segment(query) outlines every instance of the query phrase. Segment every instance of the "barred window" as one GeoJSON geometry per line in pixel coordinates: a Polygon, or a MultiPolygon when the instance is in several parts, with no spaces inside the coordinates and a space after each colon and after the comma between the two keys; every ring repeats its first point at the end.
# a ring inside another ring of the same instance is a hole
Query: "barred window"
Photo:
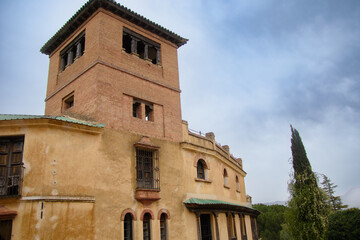
{"type": "Polygon", "coordinates": [[[23,165],[22,161],[23,149],[24,137],[23,136],[19,137],[1,137],[0,140],[0,196],[20,196],[21,184],[23,173],[23,165]]]}
{"type": "Polygon", "coordinates": [[[161,240],[165,240],[169,239],[167,237],[167,215],[164,213],[162,213],[160,219],[160,226],[161,240]]]}
{"type": "Polygon", "coordinates": [[[204,165],[203,160],[200,159],[197,163],[197,178],[200,179],[205,179],[205,169],[204,165]]]}
{"type": "Polygon", "coordinates": [[[125,216],[124,221],[124,240],[132,240],[133,238],[133,228],[132,223],[133,225],[133,219],[131,213],[127,213],[125,216]]]}
{"type": "Polygon", "coordinates": [[[143,240],[150,240],[151,238],[151,225],[150,223],[151,219],[151,215],[149,213],[145,213],[143,220],[143,240]]]}
{"type": "Polygon", "coordinates": [[[158,151],[156,150],[151,149],[137,148],[136,151],[136,159],[137,181],[137,188],[140,189],[160,189],[159,169],[158,166],[158,151]]]}

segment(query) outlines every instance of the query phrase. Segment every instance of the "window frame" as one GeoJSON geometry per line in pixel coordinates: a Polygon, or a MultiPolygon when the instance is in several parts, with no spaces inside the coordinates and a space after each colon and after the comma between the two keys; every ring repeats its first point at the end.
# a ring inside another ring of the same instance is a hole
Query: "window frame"
{"type": "Polygon", "coordinates": [[[197,162],[197,179],[200,179],[205,180],[206,178],[205,170],[206,168],[203,160],[201,159],[200,158],[197,162]]]}
{"type": "Polygon", "coordinates": [[[160,190],[160,179],[159,158],[159,154],[158,149],[141,147],[136,147],[136,175],[137,189],[141,189],[160,190]]]}
{"type": "Polygon", "coordinates": [[[132,213],[126,213],[124,219],[124,240],[133,240],[133,218],[132,213]]]}
{"type": "Polygon", "coordinates": [[[0,137],[0,198],[13,197],[21,197],[21,192],[23,177],[23,163],[24,141],[25,137],[23,136],[18,136],[0,137]],[[14,149],[17,143],[21,143],[20,149],[14,149]],[[6,144],[5,150],[1,147],[6,144]],[[16,162],[13,157],[16,153],[16,162]]]}
{"type": "Polygon", "coordinates": [[[168,218],[168,215],[166,213],[162,213],[160,216],[160,239],[163,240],[167,240],[168,238],[168,220],[167,222],[168,218]]]}
{"type": "Polygon", "coordinates": [[[150,213],[146,212],[143,217],[143,240],[151,240],[151,221],[152,217],[150,213]]]}
{"type": "Polygon", "coordinates": [[[143,100],[133,97],[132,106],[132,116],[133,118],[137,118],[143,120],[144,120],[147,122],[154,122],[154,106],[155,104],[151,102],[143,100]]]}
{"type": "Polygon", "coordinates": [[[61,72],[71,65],[79,58],[84,55],[85,51],[86,41],[85,35],[85,30],[84,30],[62,50],[61,49],[60,56],[60,62],[59,71],[61,72]],[[71,54],[71,56],[70,57],[67,55],[71,54]],[[80,48],[77,47],[80,46],[80,48]],[[69,62],[70,59],[70,64],[69,62]]]}
{"type": "Polygon", "coordinates": [[[235,182],[236,186],[236,191],[240,193],[241,192],[240,189],[240,185],[239,178],[236,174],[235,182]]]}
{"type": "Polygon", "coordinates": [[[228,178],[229,180],[228,174],[226,168],[224,168],[223,172],[224,186],[226,188],[231,188],[229,187],[229,183],[228,178]]]}
{"type": "Polygon", "coordinates": [[[69,110],[73,108],[75,103],[75,96],[74,91],[65,96],[62,100],[62,112],[68,111],[69,110]]]}
{"type": "Polygon", "coordinates": [[[124,52],[137,56],[142,59],[150,62],[154,64],[155,65],[161,65],[161,44],[158,43],[133,31],[123,26],[122,47],[124,51],[124,52]]]}

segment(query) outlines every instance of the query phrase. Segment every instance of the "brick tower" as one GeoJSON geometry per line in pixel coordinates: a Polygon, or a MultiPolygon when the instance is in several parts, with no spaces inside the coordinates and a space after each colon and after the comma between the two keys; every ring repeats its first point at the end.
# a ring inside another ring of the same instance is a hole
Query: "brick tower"
{"type": "Polygon", "coordinates": [[[187,40],[110,0],[91,0],[82,8],[42,47],[41,52],[48,55],[50,59],[45,111],[45,115],[65,115],[103,123],[108,127],[154,137],[175,141],[181,141],[182,135],[180,96],[177,55],[177,49],[188,41],[187,40]]]}

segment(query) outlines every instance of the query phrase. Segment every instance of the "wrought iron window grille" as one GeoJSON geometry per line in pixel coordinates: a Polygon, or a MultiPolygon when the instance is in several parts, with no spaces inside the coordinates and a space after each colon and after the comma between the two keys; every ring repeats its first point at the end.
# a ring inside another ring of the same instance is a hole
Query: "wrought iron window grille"
{"type": "Polygon", "coordinates": [[[158,152],[157,150],[148,149],[140,148],[136,148],[136,165],[137,189],[149,189],[160,190],[160,174],[158,152]]]}

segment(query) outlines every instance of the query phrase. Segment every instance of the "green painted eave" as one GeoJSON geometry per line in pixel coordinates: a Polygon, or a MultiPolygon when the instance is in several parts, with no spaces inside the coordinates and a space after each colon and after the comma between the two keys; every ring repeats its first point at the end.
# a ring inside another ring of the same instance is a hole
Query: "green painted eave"
{"type": "Polygon", "coordinates": [[[215,211],[228,212],[232,212],[245,213],[255,215],[259,215],[260,213],[259,211],[250,207],[242,205],[219,200],[209,199],[190,198],[190,199],[184,201],[184,203],[188,209],[196,211],[215,211]]]}
{"type": "Polygon", "coordinates": [[[71,118],[64,116],[59,116],[39,115],[28,115],[8,114],[0,114],[0,121],[13,120],[22,120],[41,119],[51,119],[60,121],[65,122],[73,123],[87,126],[99,128],[103,128],[105,125],[106,124],[102,124],[94,123],[77,119],[71,118]]]}

